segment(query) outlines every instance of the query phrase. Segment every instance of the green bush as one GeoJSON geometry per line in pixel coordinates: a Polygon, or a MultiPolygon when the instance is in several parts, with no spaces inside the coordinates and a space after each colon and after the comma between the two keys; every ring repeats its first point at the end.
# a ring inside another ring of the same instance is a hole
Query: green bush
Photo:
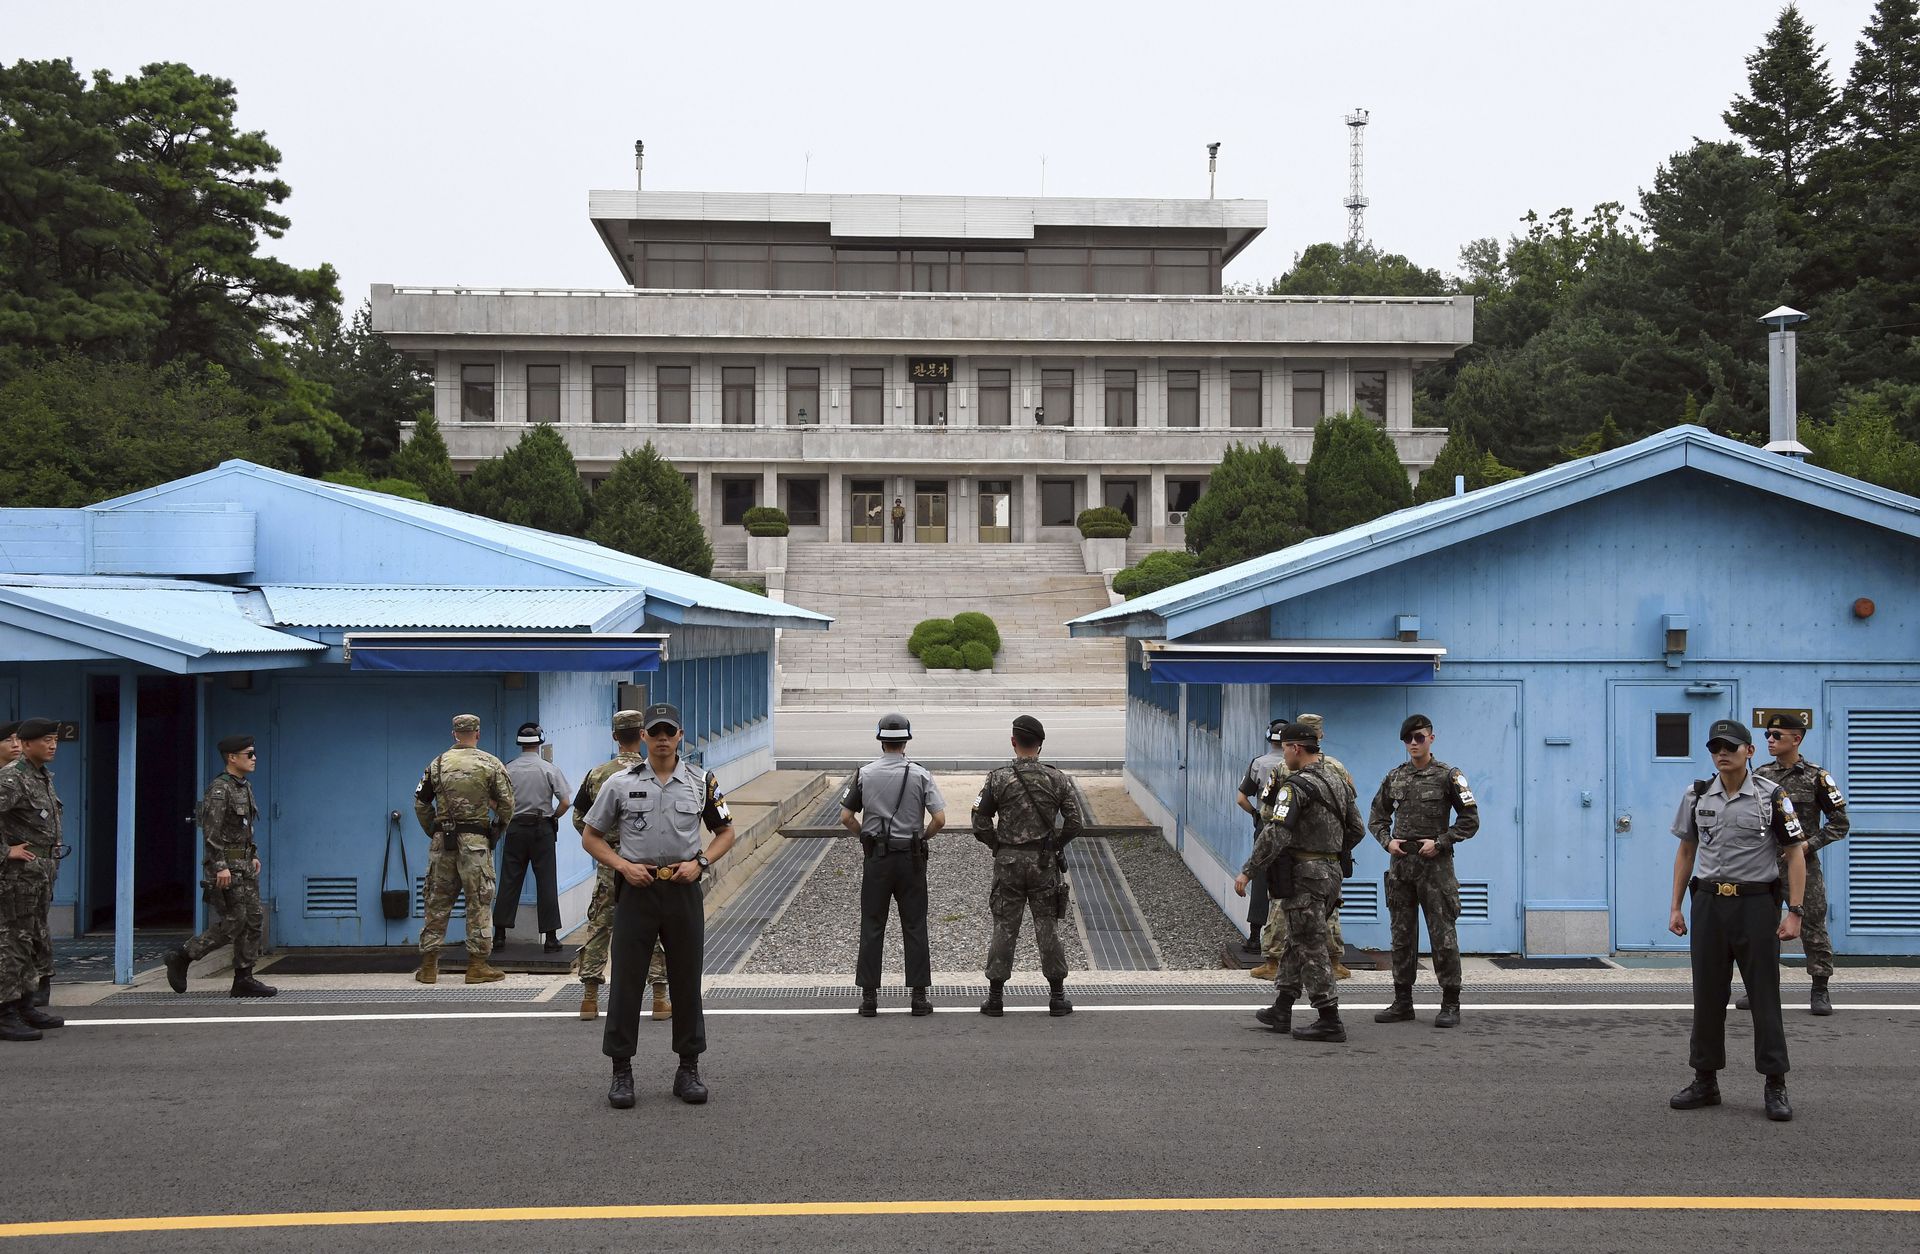
{"type": "Polygon", "coordinates": [[[990,656],[995,655],[1002,649],[1002,640],[996,624],[988,615],[978,612],[964,612],[953,616],[952,623],[955,629],[953,643],[962,646],[970,642],[979,642],[987,648],[990,656]]]}
{"type": "Polygon", "coordinates": [[[1099,539],[1104,538],[1129,538],[1134,526],[1121,511],[1108,505],[1082,510],[1075,521],[1083,538],[1099,539]]]}
{"type": "Polygon", "coordinates": [[[963,660],[961,650],[950,644],[935,644],[927,647],[921,657],[928,670],[942,669],[949,670],[962,668],[963,660]]]}
{"type": "Polygon", "coordinates": [[[1113,590],[1130,600],[1192,578],[1199,570],[1199,557],[1187,551],[1163,551],[1147,555],[1138,563],[1116,573],[1113,578],[1113,590]]]}
{"type": "Polygon", "coordinates": [[[745,511],[742,521],[745,528],[750,535],[757,537],[781,537],[789,534],[789,520],[785,512],[774,506],[756,506],[745,511]]]}
{"type": "Polygon", "coordinates": [[[924,651],[932,646],[954,644],[958,632],[953,619],[933,618],[920,621],[911,633],[908,643],[909,652],[915,657],[924,660],[924,651]]]}
{"type": "Polygon", "coordinates": [[[993,665],[993,653],[985,644],[978,640],[969,640],[960,646],[959,651],[961,662],[965,669],[976,671],[991,670],[993,665]]]}

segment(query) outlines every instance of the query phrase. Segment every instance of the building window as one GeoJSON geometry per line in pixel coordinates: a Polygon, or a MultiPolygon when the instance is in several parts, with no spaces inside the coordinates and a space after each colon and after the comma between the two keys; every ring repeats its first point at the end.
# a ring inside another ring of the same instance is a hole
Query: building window
{"type": "Polygon", "coordinates": [[[534,424],[544,423],[555,424],[561,420],[561,367],[557,365],[530,365],[526,367],[527,422],[534,424]]]}
{"type": "Polygon", "coordinates": [[[948,387],[943,383],[921,383],[915,385],[914,393],[915,403],[915,424],[923,426],[946,426],[948,422],[946,411],[948,387]]]}
{"type": "Polygon", "coordinates": [[[1261,426],[1262,392],[1262,379],[1260,371],[1232,371],[1230,381],[1231,402],[1230,409],[1230,425],[1237,428],[1243,427],[1256,428],[1261,426]]]}
{"type": "Polygon", "coordinates": [[[824,492],[823,483],[820,479],[796,479],[787,481],[787,512],[790,524],[794,526],[817,526],[821,524],[821,504],[824,492]]]}
{"type": "Polygon", "coordinates": [[[950,274],[951,256],[946,250],[915,250],[910,255],[911,290],[925,292],[945,292],[954,290],[950,274]]]}
{"type": "Polygon", "coordinates": [[[786,412],[788,425],[817,425],[821,419],[819,403],[819,368],[803,368],[793,367],[786,371],[786,412]]]}
{"type": "Polygon", "coordinates": [[[720,482],[722,498],[722,525],[742,525],[745,512],[758,504],[758,496],[761,480],[757,478],[723,478],[720,482]]]}
{"type": "Polygon", "coordinates": [[[1174,295],[1211,293],[1214,289],[1210,254],[1204,249],[1159,249],[1154,251],[1154,293],[1174,295]]]}
{"type": "Polygon", "coordinates": [[[1173,370],[1167,372],[1167,426],[1178,428],[1197,428],[1200,424],[1200,372],[1196,370],[1173,370]]]}
{"type": "Polygon", "coordinates": [[[1044,479],[1039,481],[1041,515],[1040,522],[1041,526],[1072,526],[1075,522],[1075,481],[1070,479],[1044,479]]]}
{"type": "Polygon", "coordinates": [[[495,422],[495,394],[496,366],[468,364],[461,367],[461,420],[465,422],[495,422]]]}
{"type": "Polygon", "coordinates": [[[626,368],[622,366],[609,366],[597,365],[592,368],[593,393],[592,408],[592,420],[596,423],[620,424],[626,422],[626,368]]]}
{"type": "Polygon", "coordinates": [[[1101,248],[1093,250],[1092,291],[1096,293],[1117,294],[1147,294],[1152,292],[1150,249],[1101,248]]]}
{"type": "Polygon", "coordinates": [[[1205,479],[1177,479],[1169,478],[1166,482],[1166,488],[1169,511],[1183,513],[1193,508],[1203,494],[1205,483],[1205,479]]]}
{"type": "Polygon", "coordinates": [[[1383,370],[1362,370],[1353,372],[1354,403],[1356,409],[1376,424],[1385,426],[1387,413],[1387,372],[1383,370]]]}
{"type": "Polygon", "coordinates": [[[691,424],[691,366],[662,366],[657,369],[657,422],[664,424],[691,424]]]}
{"type": "Polygon", "coordinates": [[[1084,248],[1034,248],[1028,253],[1031,290],[1037,293],[1083,293],[1088,291],[1087,270],[1088,250],[1084,248]]]}
{"type": "Polygon", "coordinates": [[[970,250],[964,254],[964,290],[971,292],[1019,293],[1026,291],[1026,273],[1025,256],[1021,252],[970,250]]]}
{"type": "Polygon", "coordinates": [[[1131,428],[1137,426],[1137,373],[1132,370],[1106,370],[1105,375],[1105,425],[1110,428],[1119,427],[1131,428]]]}
{"type": "Polygon", "coordinates": [[[704,246],[699,243],[648,243],[645,249],[645,287],[657,289],[699,289],[704,287],[704,246]]]}
{"type": "Polygon", "coordinates": [[[1690,714],[1685,712],[1679,713],[1655,713],[1655,757],[1660,758],[1672,758],[1687,759],[1692,756],[1692,738],[1690,730],[1690,714]]]}
{"type": "Polygon", "coordinates": [[[978,373],[978,425],[983,426],[1011,426],[1011,369],[980,369],[978,373]]]}
{"type": "Polygon", "coordinates": [[[897,250],[873,249],[839,249],[836,253],[836,287],[843,291],[900,291],[899,274],[899,254],[897,250]]]}
{"type": "Polygon", "coordinates": [[[1292,426],[1296,428],[1310,428],[1316,426],[1324,415],[1324,372],[1315,370],[1295,370],[1292,375],[1292,426]]]}
{"type": "Polygon", "coordinates": [[[1073,426],[1074,390],[1074,372],[1070,369],[1046,369],[1041,371],[1042,381],[1042,413],[1040,417],[1044,425],[1073,426]]]}
{"type": "Polygon", "coordinates": [[[772,249],[772,288],[784,290],[833,291],[833,251],[829,245],[775,245],[772,249]]]}
{"type": "Polygon", "coordinates": [[[852,422],[857,425],[882,425],[884,421],[884,370],[877,368],[855,368],[850,371],[851,378],[852,422]]]}
{"type": "Polygon", "coordinates": [[[708,262],[711,288],[718,290],[760,290],[769,288],[768,246],[761,244],[713,244],[708,246],[708,262]]]}
{"type": "Polygon", "coordinates": [[[722,424],[727,425],[753,425],[755,421],[755,367],[722,367],[722,424]]]}

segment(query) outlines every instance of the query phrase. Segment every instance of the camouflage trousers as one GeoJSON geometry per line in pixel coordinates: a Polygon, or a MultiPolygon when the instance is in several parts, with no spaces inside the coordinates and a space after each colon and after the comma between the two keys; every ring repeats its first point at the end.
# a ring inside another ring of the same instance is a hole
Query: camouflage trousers
{"type": "Polygon", "coordinates": [[[258,959],[263,936],[264,914],[256,880],[252,875],[235,873],[227,890],[212,890],[209,899],[217,916],[205,931],[187,941],[184,949],[190,961],[197,961],[213,950],[230,943],[233,947],[233,965],[241,970],[251,968],[258,959]]]}
{"type": "Polygon", "coordinates": [[[1287,940],[1275,982],[1276,993],[1293,1000],[1304,990],[1315,1009],[1337,1004],[1329,952],[1329,919],[1336,918],[1342,878],[1337,863],[1314,860],[1297,862],[1294,872],[1295,895],[1273,904],[1286,915],[1287,940]]]}
{"type": "Polygon", "coordinates": [[[1805,968],[1810,977],[1825,979],[1833,974],[1833,950],[1828,924],[1828,904],[1824,873],[1817,853],[1809,852],[1806,857],[1806,877],[1803,901],[1803,914],[1801,938],[1806,959],[1805,968]]]}
{"type": "Polygon", "coordinates": [[[989,982],[1009,979],[1024,914],[1031,909],[1034,922],[1034,941],[1039,952],[1043,974],[1050,980],[1064,979],[1068,973],[1065,951],[1057,933],[1056,901],[1062,879],[1057,857],[1047,857],[1036,850],[1005,846],[995,853],[994,872],[989,904],[994,924],[985,972],[989,982]]]}
{"type": "MultiPolygon", "coordinates": [[[[608,964],[614,909],[614,881],[617,873],[602,864],[597,870],[595,890],[589,906],[584,939],[571,964],[572,973],[583,981],[605,982],[608,964]]],[[[656,939],[649,967],[649,982],[657,984],[667,980],[664,949],[656,939]]]]}
{"type": "Polygon", "coordinates": [[[1427,860],[1414,855],[1394,858],[1385,877],[1385,892],[1391,927],[1393,979],[1396,985],[1412,986],[1418,977],[1419,919],[1424,914],[1432,946],[1434,971],[1443,990],[1459,990],[1463,978],[1455,921],[1460,913],[1459,888],[1451,856],[1427,860]]]}
{"type": "MultiPolygon", "coordinates": [[[[1277,963],[1285,952],[1289,935],[1289,927],[1284,910],[1276,906],[1270,906],[1268,919],[1261,935],[1261,945],[1263,956],[1277,963]]],[[[1344,956],[1345,944],[1337,909],[1329,914],[1327,921],[1327,953],[1331,963],[1341,963],[1344,956]]]]}
{"type": "Polygon", "coordinates": [[[0,872],[0,1002],[12,1001],[35,992],[39,979],[52,973],[52,951],[48,919],[54,881],[53,860],[44,857],[32,863],[5,861],[0,872]]]}
{"type": "Polygon", "coordinates": [[[465,890],[466,947],[470,956],[483,958],[491,954],[496,876],[491,850],[484,834],[463,833],[455,836],[434,835],[424,890],[425,917],[418,940],[421,954],[437,954],[443,943],[452,908],[461,891],[465,890]],[[458,840],[457,852],[444,846],[447,840],[458,840]]]}

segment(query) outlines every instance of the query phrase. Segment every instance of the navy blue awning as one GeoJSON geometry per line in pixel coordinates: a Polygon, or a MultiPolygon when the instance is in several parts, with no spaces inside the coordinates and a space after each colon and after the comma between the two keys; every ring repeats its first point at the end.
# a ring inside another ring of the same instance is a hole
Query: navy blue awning
{"type": "Polygon", "coordinates": [[[1145,643],[1145,656],[1152,682],[1182,684],[1396,685],[1433,683],[1444,648],[1430,642],[1354,641],[1281,641],[1260,643],[1183,645],[1177,642],[1154,641],[1145,643]]]}
{"type": "Polygon", "coordinates": [[[351,633],[344,638],[343,647],[350,669],[358,671],[488,673],[511,672],[639,672],[657,670],[665,656],[666,636],[655,634],[619,634],[490,632],[486,633],[351,633]]]}

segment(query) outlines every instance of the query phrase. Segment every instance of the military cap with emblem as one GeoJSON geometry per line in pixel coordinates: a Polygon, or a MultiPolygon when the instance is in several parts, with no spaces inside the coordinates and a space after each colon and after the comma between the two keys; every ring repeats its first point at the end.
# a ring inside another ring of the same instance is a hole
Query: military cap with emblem
{"type": "Polygon", "coordinates": [[[1768,717],[1764,725],[1767,730],[1787,730],[1804,732],[1808,729],[1806,724],[1797,714],[1790,712],[1775,712],[1768,717]]]}
{"type": "Polygon", "coordinates": [[[456,733],[475,732],[480,730],[481,724],[479,717],[472,714],[459,714],[452,719],[452,730],[456,733]]]}
{"type": "Polygon", "coordinates": [[[1709,749],[1717,742],[1725,741],[1740,746],[1752,746],[1753,742],[1750,730],[1743,722],[1731,719],[1720,719],[1711,724],[1706,742],[1709,749]]]}
{"type": "Polygon", "coordinates": [[[30,718],[20,722],[16,730],[17,737],[22,741],[35,740],[57,734],[58,724],[51,720],[40,718],[30,718]]]}
{"type": "Polygon", "coordinates": [[[528,721],[520,725],[516,738],[516,743],[523,745],[538,745],[544,742],[543,731],[537,722],[528,721]]]}
{"type": "Polygon", "coordinates": [[[1275,719],[1270,721],[1267,738],[1271,742],[1278,743],[1281,738],[1281,734],[1289,724],[1287,719],[1275,719]]]}
{"type": "Polygon", "coordinates": [[[12,737],[16,734],[19,724],[17,721],[8,721],[4,722],[0,722],[0,740],[4,740],[12,737]]]}
{"type": "Polygon", "coordinates": [[[1012,730],[1016,733],[1037,740],[1044,741],[1045,737],[1044,725],[1035,717],[1023,714],[1015,718],[1012,723],[1012,730]]]}
{"type": "Polygon", "coordinates": [[[241,753],[255,745],[255,737],[251,735],[239,734],[223,738],[217,742],[216,748],[223,757],[241,753]]]}
{"type": "Polygon", "coordinates": [[[912,739],[911,725],[907,717],[899,713],[889,713],[880,719],[877,728],[876,738],[881,742],[894,743],[903,743],[912,739]]]}
{"type": "Polygon", "coordinates": [[[1282,744],[1297,744],[1309,749],[1317,750],[1319,738],[1314,730],[1298,723],[1288,723],[1277,737],[1282,744]]]}
{"type": "Polygon", "coordinates": [[[1423,729],[1431,731],[1433,727],[1431,720],[1425,714],[1415,714],[1407,717],[1400,726],[1399,737],[1402,742],[1406,741],[1415,731],[1423,729]]]}
{"type": "Polygon", "coordinates": [[[678,708],[669,703],[662,702],[649,705],[644,712],[643,725],[650,733],[654,728],[663,724],[668,724],[676,731],[684,730],[678,708]]]}
{"type": "Polygon", "coordinates": [[[644,717],[641,711],[626,709],[615,711],[611,722],[612,730],[616,732],[628,730],[643,729],[645,725],[644,717]]]}

